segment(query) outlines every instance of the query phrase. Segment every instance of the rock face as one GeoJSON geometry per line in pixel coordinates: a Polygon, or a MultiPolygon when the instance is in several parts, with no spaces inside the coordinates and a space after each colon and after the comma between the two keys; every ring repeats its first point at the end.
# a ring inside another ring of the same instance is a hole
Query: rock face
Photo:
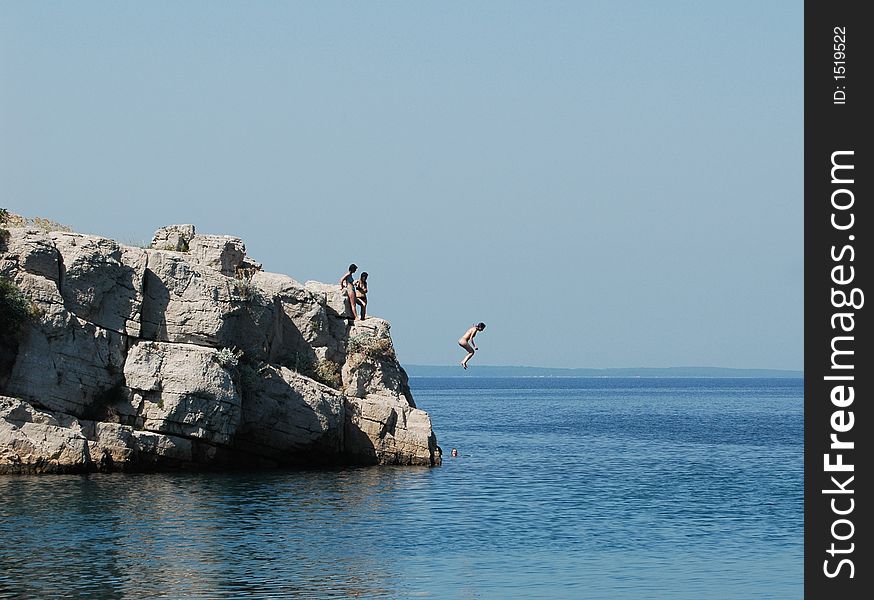
{"type": "Polygon", "coordinates": [[[370,464],[437,465],[442,461],[428,414],[415,406],[405,373],[395,356],[388,322],[374,317],[352,323],[350,306],[336,285],[308,282],[304,285],[285,275],[262,272],[261,265],[246,256],[244,242],[236,237],[197,235],[193,225],[174,225],[158,230],[149,249],[128,247],[102,237],[13,227],[0,251],[0,276],[14,283],[33,306],[32,318],[14,331],[2,332],[3,360],[0,368],[0,473],[50,473],[238,466],[370,464]]]}

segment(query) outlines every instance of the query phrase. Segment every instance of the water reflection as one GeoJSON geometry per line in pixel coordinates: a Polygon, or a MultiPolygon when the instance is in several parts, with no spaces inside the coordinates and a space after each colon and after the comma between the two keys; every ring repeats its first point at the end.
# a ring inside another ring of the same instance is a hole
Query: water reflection
{"type": "Polygon", "coordinates": [[[654,382],[585,382],[577,390],[564,381],[542,381],[530,389],[504,385],[460,395],[436,382],[432,389],[416,390],[417,401],[428,407],[445,447],[458,447],[461,454],[436,469],[383,468],[217,474],[110,475],[0,478],[0,598],[391,598],[432,597],[669,598],[679,600],[706,597],[718,588],[721,598],[796,597],[802,592],[802,388],[748,383],[654,382]]]}
{"type": "Polygon", "coordinates": [[[428,476],[428,470],[387,468],[318,472],[235,474],[175,474],[66,476],[47,478],[21,477],[0,479],[2,549],[0,555],[0,597],[63,597],[79,593],[100,598],[147,597],[326,597],[368,597],[391,596],[396,576],[377,544],[383,535],[372,536],[376,529],[389,526],[398,502],[397,487],[411,489],[428,476]]]}

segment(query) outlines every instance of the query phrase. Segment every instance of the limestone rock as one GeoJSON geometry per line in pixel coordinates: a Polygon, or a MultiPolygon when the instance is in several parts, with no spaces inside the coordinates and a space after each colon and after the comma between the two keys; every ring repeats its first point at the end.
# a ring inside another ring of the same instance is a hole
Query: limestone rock
{"type": "Polygon", "coordinates": [[[412,407],[416,407],[409,386],[409,380],[406,373],[397,361],[389,331],[390,327],[387,321],[376,318],[369,318],[363,321],[356,321],[347,342],[346,360],[342,368],[342,378],[345,394],[358,398],[363,398],[371,394],[388,395],[400,400],[412,407]]]}
{"type": "Polygon", "coordinates": [[[79,429],[62,426],[54,416],[49,413],[35,410],[32,406],[17,399],[0,395],[0,474],[53,473],[79,473],[91,470],[91,462],[87,440],[79,429]]]}
{"type": "Polygon", "coordinates": [[[30,320],[3,334],[0,358],[0,392],[17,398],[5,398],[0,409],[0,472],[70,472],[290,464],[440,464],[440,454],[428,415],[415,407],[406,376],[395,355],[388,322],[371,316],[363,322],[353,321],[351,306],[337,284],[300,283],[287,276],[262,272],[261,265],[249,258],[239,237],[195,235],[194,226],[177,224],[157,231],[151,249],[132,248],[101,237],[59,231],[48,233],[24,227],[11,228],[0,250],[0,275],[11,280],[36,308],[30,320]]]}
{"type": "Polygon", "coordinates": [[[265,364],[259,370],[253,370],[243,378],[244,396],[242,423],[234,440],[236,448],[284,463],[324,464],[337,462],[342,453],[345,414],[344,399],[339,392],[290,370],[265,364]]]}
{"type": "Polygon", "coordinates": [[[189,250],[189,243],[195,235],[195,229],[194,225],[188,224],[182,225],[172,225],[160,228],[155,232],[150,247],[156,249],[183,252],[189,250]]]}
{"type": "Polygon", "coordinates": [[[171,435],[166,435],[145,431],[131,431],[137,451],[137,464],[139,468],[148,467],[167,468],[189,468],[196,464],[207,464],[214,456],[215,448],[208,446],[209,452],[200,460],[196,454],[196,444],[191,440],[171,435]]]}
{"type": "Polygon", "coordinates": [[[51,238],[61,257],[62,265],[59,286],[67,310],[81,319],[106,329],[134,336],[140,335],[140,312],[142,300],[142,287],[147,258],[146,251],[138,248],[124,247],[111,240],[94,236],[73,233],[53,232],[51,238]]]}
{"type": "Polygon", "coordinates": [[[37,305],[41,312],[64,318],[56,309],[62,308],[82,320],[103,328],[127,335],[139,335],[142,297],[142,284],[147,258],[146,252],[141,249],[123,246],[105,238],[65,232],[46,233],[27,229],[11,230],[7,251],[0,255],[0,275],[16,280],[20,287],[37,305]]]}
{"type": "Polygon", "coordinates": [[[343,366],[341,370],[345,393],[351,397],[362,398],[372,394],[387,395],[403,400],[410,407],[416,407],[409,387],[407,374],[395,360],[383,360],[366,357],[359,359],[351,356],[343,366]]]}
{"type": "Polygon", "coordinates": [[[142,341],[133,343],[124,364],[124,378],[136,405],[135,410],[145,430],[200,439],[219,444],[228,444],[235,433],[241,419],[241,400],[229,369],[235,368],[231,353],[192,345],[142,341]]]}
{"type": "Polygon", "coordinates": [[[61,325],[65,322],[69,314],[65,307],[58,285],[61,275],[60,255],[48,234],[43,232],[19,228],[10,230],[6,252],[0,252],[0,276],[12,280],[25,295],[33,302],[41,316],[43,321],[61,325]]]}
{"type": "Polygon", "coordinates": [[[88,442],[93,464],[92,470],[101,471],[139,471],[177,469],[191,469],[208,465],[215,459],[218,447],[208,444],[198,444],[196,441],[176,436],[141,430],[118,424],[97,422],[94,435],[90,437],[88,442]]]}
{"type": "Polygon", "coordinates": [[[130,468],[137,464],[137,444],[131,427],[109,422],[95,422],[88,442],[90,455],[97,469],[102,471],[123,470],[130,468]]]}
{"type": "Polygon", "coordinates": [[[116,386],[122,382],[120,376],[125,360],[125,339],[120,333],[99,327],[61,310],[54,320],[44,320],[27,328],[19,344],[18,354],[4,391],[6,394],[33,401],[48,409],[83,417],[116,386]]]}
{"type": "Polygon", "coordinates": [[[111,240],[59,232],[49,234],[25,229],[13,229],[10,234],[6,252],[0,254],[0,268],[34,304],[37,316],[16,333],[12,358],[4,361],[0,382],[2,392],[38,403],[47,408],[79,416],[86,414],[107,391],[119,383],[125,348],[125,332],[138,330],[138,295],[125,285],[135,268],[124,265],[125,252],[111,240]]]}
{"type": "Polygon", "coordinates": [[[197,343],[208,345],[219,345],[218,334],[223,322],[223,315],[232,310],[231,301],[230,280],[217,274],[204,273],[192,265],[180,254],[161,251],[150,251],[144,284],[144,303],[142,309],[142,338],[159,341],[197,343]]]}
{"type": "Polygon", "coordinates": [[[364,398],[347,398],[346,407],[345,450],[350,462],[365,464],[409,465],[435,466],[441,463],[441,453],[433,433],[429,415],[423,411],[406,405],[394,397],[373,395],[364,398]]]}
{"type": "Polygon", "coordinates": [[[313,293],[320,294],[324,299],[324,303],[328,310],[329,316],[345,319],[351,319],[353,315],[349,302],[347,293],[340,288],[339,284],[328,284],[315,281],[307,281],[304,286],[313,293]]]}
{"type": "Polygon", "coordinates": [[[150,251],[147,271],[145,275],[145,296],[142,314],[142,338],[158,341],[196,344],[215,347],[237,347],[256,359],[267,359],[275,331],[276,307],[272,299],[264,296],[249,282],[226,276],[212,269],[191,262],[185,253],[150,251]]]}
{"type": "MultiPolygon", "coordinates": [[[[272,342],[271,362],[280,362],[290,353],[305,354],[309,359],[313,359],[317,353],[316,348],[330,348],[327,352],[332,360],[339,362],[344,353],[345,344],[331,335],[327,309],[324,296],[310,290],[292,278],[284,275],[265,272],[255,272],[250,281],[264,297],[272,298],[279,308],[277,312],[276,335],[272,342]]],[[[326,357],[323,351],[322,358],[326,357]]]]}
{"type": "Polygon", "coordinates": [[[50,280],[57,283],[60,277],[60,270],[59,253],[49,235],[45,232],[23,228],[11,229],[5,251],[0,256],[0,275],[11,279],[19,272],[24,272],[50,280]]]}
{"type": "Polygon", "coordinates": [[[81,473],[100,471],[188,468],[209,462],[210,445],[205,452],[192,441],[174,436],[135,430],[128,426],[77,419],[65,414],[37,409],[28,403],[15,398],[0,396],[0,474],[81,473]]]}
{"type": "Polygon", "coordinates": [[[243,262],[245,255],[245,245],[240,238],[230,236],[210,235],[196,235],[189,242],[188,253],[192,261],[202,266],[216,270],[226,276],[233,277],[237,274],[237,270],[243,262]]]}
{"type": "Polygon", "coordinates": [[[35,275],[20,270],[12,279],[18,287],[32,302],[39,317],[37,322],[54,328],[64,327],[72,315],[65,309],[64,300],[57,286],[57,282],[39,275],[35,275]]]}

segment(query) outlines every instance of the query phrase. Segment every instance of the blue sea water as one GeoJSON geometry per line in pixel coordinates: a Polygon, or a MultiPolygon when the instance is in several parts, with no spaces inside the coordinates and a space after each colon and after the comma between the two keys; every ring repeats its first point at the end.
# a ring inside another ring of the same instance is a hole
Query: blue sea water
{"type": "Polygon", "coordinates": [[[430,413],[445,460],[440,468],[364,468],[321,471],[268,471],[239,473],[0,477],[0,598],[484,598],[699,599],[802,598],[803,523],[803,381],[789,379],[412,378],[411,385],[418,405],[430,413]]]}

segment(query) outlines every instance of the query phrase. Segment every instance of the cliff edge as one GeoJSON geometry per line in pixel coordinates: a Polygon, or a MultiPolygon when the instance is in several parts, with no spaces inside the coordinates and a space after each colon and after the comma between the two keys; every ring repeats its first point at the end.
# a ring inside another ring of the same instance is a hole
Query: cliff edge
{"type": "Polygon", "coordinates": [[[442,460],[428,414],[416,407],[404,371],[396,359],[387,321],[369,316],[365,321],[350,321],[351,308],[338,286],[312,282],[300,283],[288,276],[262,271],[261,265],[246,256],[244,241],[236,237],[197,234],[193,225],[175,225],[158,230],[149,248],[130,247],[107,238],[64,231],[46,231],[33,227],[11,227],[0,241],[0,275],[30,306],[27,318],[0,331],[0,473],[44,473],[288,465],[302,466],[351,464],[436,465],[442,460]]]}

